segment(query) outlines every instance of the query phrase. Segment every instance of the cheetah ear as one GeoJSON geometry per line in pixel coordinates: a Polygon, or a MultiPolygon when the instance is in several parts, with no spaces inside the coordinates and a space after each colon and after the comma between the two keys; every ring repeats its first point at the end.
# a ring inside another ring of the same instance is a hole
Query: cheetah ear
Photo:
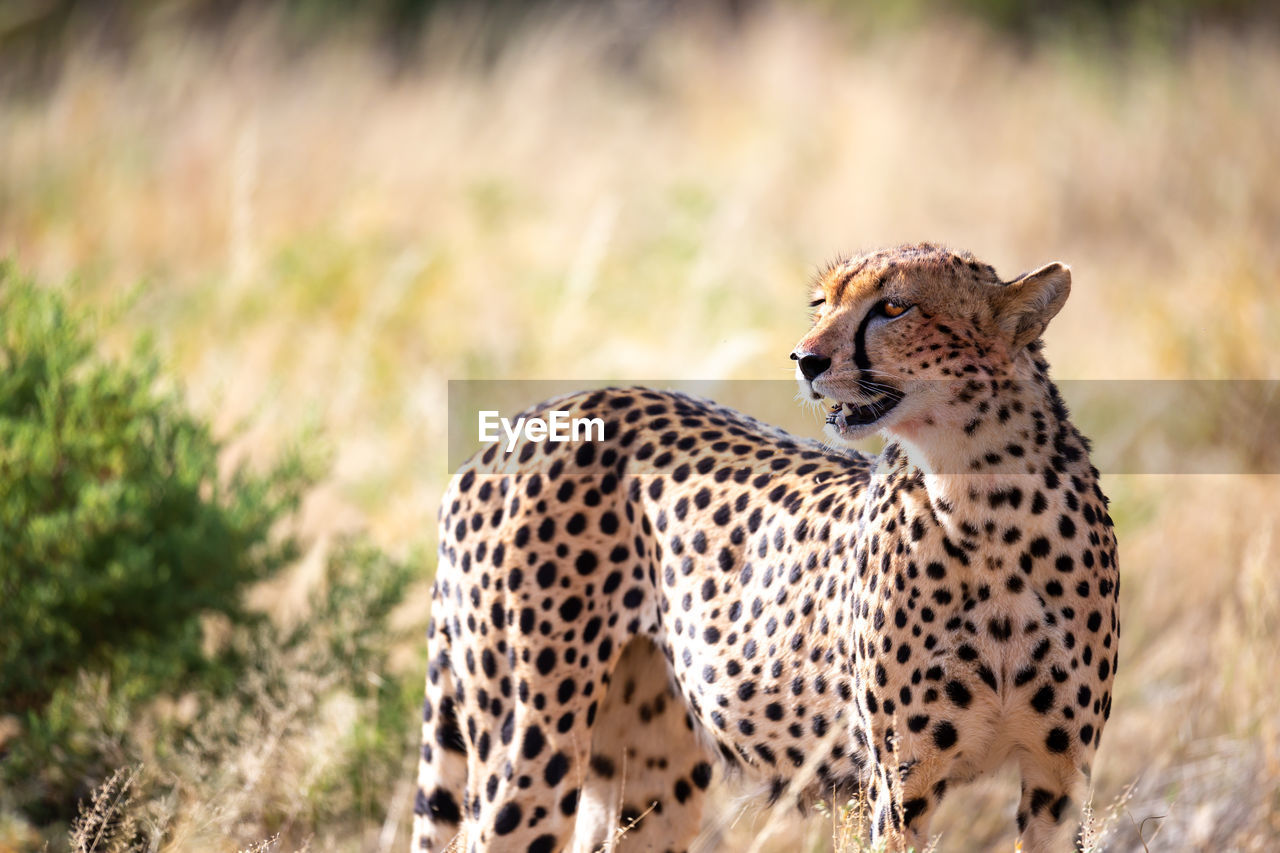
{"type": "Polygon", "coordinates": [[[1016,352],[1039,338],[1052,318],[1059,312],[1069,295],[1071,284],[1070,268],[1060,263],[1055,262],[1008,282],[998,292],[995,305],[998,324],[1012,351],[1016,352]]]}

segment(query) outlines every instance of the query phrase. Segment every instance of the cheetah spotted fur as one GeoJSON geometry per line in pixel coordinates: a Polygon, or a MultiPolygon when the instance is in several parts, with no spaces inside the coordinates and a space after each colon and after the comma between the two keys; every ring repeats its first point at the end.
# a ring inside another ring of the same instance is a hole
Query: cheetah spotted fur
{"type": "Polygon", "coordinates": [[[434,587],[414,847],[422,850],[589,851],[614,843],[631,850],[684,850],[697,838],[708,783],[726,769],[773,796],[807,801],[864,798],[873,839],[921,850],[929,841],[929,818],[952,787],[1014,761],[1023,778],[1016,819],[1023,851],[1056,850],[1069,843],[1076,810],[1109,712],[1118,656],[1118,570],[1111,518],[1087,450],[1048,374],[1039,337],[1070,292],[1070,271],[1057,263],[1007,282],[970,255],[923,244],[861,255],[832,265],[813,283],[813,324],[792,355],[803,396],[831,401],[824,445],[794,437],[729,409],[683,394],[637,389],[584,392],[541,405],[606,421],[605,441],[491,446],[459,469],[442,501],[438,571],[434,587]],[[840,446],[877,431],[887,440],[878,457],[840,446]]]}

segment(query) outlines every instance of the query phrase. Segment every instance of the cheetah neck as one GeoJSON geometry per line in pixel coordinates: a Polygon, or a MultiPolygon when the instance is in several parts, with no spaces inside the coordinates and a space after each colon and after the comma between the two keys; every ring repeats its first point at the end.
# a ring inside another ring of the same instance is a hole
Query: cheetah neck
{"type": "Polygon", "coordinates": [[[977,505],[994,509],[1006,503],[1008,509],[1019,510],[1023,495],[1029,500],[1037,487],[1052,491],[1064,480],[1081,492],[1096,481],[1096,472],[1090,464],[1088,443],[1071,422],[1069,413],[1041,358],[1029,358],[1015,376],[999,380],[973,381],[957,386],[957,404],[933,423],[920,426],[908,435],[891,435],[877,467],[877,476],[903,476],[923,482],[932,510],[944,526],[963,526],[964,520],[955,508],[977,505]]]}

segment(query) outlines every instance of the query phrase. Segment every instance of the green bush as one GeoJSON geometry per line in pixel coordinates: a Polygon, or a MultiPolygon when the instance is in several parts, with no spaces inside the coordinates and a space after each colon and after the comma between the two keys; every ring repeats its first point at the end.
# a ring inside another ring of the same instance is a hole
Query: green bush
{"type": "Polygon", "coordinates": [[[278,534],[278,523],[296,509],[315,472],[297,451],[261,474],[244,468],[219,475],[219,444],[175,392],[162,390],[157,359],[145,345],[120,360],[99,356],[92,339],[93,323],[59,296],[0,265],[0,717],[18,721],[18,735],[0,746],[0,812],[16,810],[36,825],[67,820],[87,790],[124,764],[165,762],[184,751],[205,720],[156,712],[180,697],[194,697],[201,714],[218,707],[229,731],[290,678],[287,669],[323,673],[312,680],[369,704],[376,716],[392,697],[368,680],[389,630],[377,623],[401,597],[410,571],[367,546],[349,546],[336,553],[327,578],[334,595],[317,612],[344,632],[318,634],[315,625],[284,631],[243,606],[246,587],[276,574],[299,554],[295,538],[278,534]],[[220,622],[223,643],[211,643],[205,626],[220,622]]]}
{"type": "Polygon", "coordinates": [[[261,476],[241,469],[224,482],[218,475],[218,445],[175,395],[157,390],[157,361],[144,347],[120,362],[97,357],[84,321],[58,296],[0,266],[0,625],[0,714],[40,710],[59,687],[82,668],[112,667],[137,695],[146,695],[209,667],[202,648],[201,616],[220,612],[237,624],[249,618],[240,604],[245,585],[273,575],[296,554],[294,541],[270,537],[273,525],[296,506],[309,478],[296,454],[261,476]]]}
{"type": "Polygon", "coordinates": [[[395,782],[409,777],[420,688],[419,666],[389,673],[387,660],[414,627],[391,618],[421,568],[419,561],[394,560],[358,535],[340,541],[326,554],[323,574],[303,618],[284,626],[244,609],[245,588],[280,572],[301,550],[293,537],[279,535],[277,523],[291,514],[317,474],[298,451],[259,475],[244,469],[220,476],[219,445],[176,393],[162,391],[157,359],[145,346],[123,359],[102,358],[93,344],[94,325],[53,291],[36,286],[0,263],[0,720],[10,732],[0,744],[0,847],[34,848],[59,838],[93,789],[127,777],[130,797],[104,827],[125,845],[158,845],[245,846],[294,825],[317,826],[335,837],[384,810],[395,782]]]}
{"type": "Polygon", "coordinates": [[[269,620],[233,626],[222,639],[240,666],[231,685],[219,690],[183,687],[145,702],[127,695],[102,673],[84,672],[57,690],[41,715],[30,715],[26,729],[0,761],[0,844],[38,849],[40,837],[60,849],[78,801],[81,822],[93,816],[89,793],[121,771],[131,780],[129,802],[116,804],[99,849],[245,849],[286,829],[283,850],[313,840],[319,850],[348,846],[368,822],[383,820],[396,788],[412,777],[421,697],[421,659],[415,657],[397,672],[391,672],[387,659],[422,626],[397,623],[392,614],[421,568],[417,561],[394,560],[359,536],[339,542],[328,553],[321,581],[311,594],[305,618],[286,628],[269,620]],[[5,837],[5,818],[28,828],[26,844],[5,837]],[[141,845],[130,834],[145,826],[150,841],[141,845]]]}

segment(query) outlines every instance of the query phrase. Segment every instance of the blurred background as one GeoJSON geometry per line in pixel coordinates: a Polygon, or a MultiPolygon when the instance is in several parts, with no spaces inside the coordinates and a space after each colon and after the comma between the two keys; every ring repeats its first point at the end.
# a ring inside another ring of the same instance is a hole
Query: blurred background
{"type": "MultiPolygon", "coordinates": [[[[1056,259],[1073,266],[1074,295],[1046,335],[1055,375],[1065,379],[1280,379],[1280,15],[1264,0],[891,3],[618,0],[610,3],[296,0],[274,4],[204,0],[0,1],[0,291],[0,850],[393,850],[408,845],[436,504],[446,481],[447,380],[787,379],[787,354],[804,329],[807,277],[837,253],[925,238],[972,251],[1008,277],[1056,259]]],[[[1280,484],[1275,476],[1107,476],[1124,568],[1122,661],[1091,803],[1107,850],[1273,850],[1280,844],[1280,534],[1280,484]]],[[[856,850],[840,814],[760,815],[726,789],[709,809],[704,849],[856,850]]],[[[1006,776],[956,792],[934,824],[942,850],[1011,849],[1016,779],[1006,776]]],[[[1223,442],[1207,427],[1170,452],[1210,452],[1223,442]]]]}

